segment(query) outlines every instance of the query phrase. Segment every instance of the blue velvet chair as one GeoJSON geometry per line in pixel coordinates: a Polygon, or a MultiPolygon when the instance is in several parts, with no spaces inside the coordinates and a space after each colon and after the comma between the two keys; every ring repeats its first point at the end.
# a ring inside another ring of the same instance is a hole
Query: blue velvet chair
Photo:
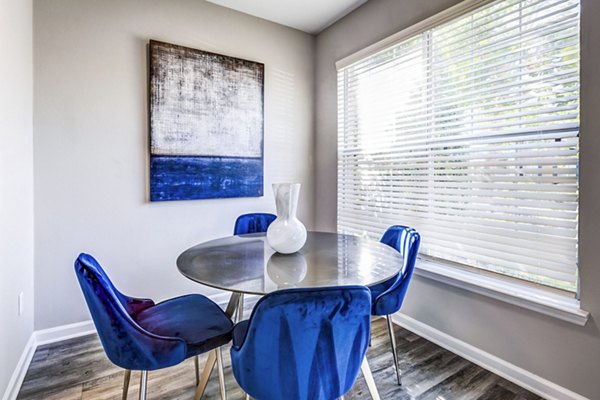
{"type": "MultiPolygon", "coordinates": [[[[275,215],[268,213],[247,213],[239,216],[236,220],[234,227],[234,235],[248,234],[253,233],[261,233],[266,232],[270,224],[276,219],[275,215]]],[[[244,295],[240,294],[237,311],[237,315],[236,319],[240,322],[243,318],[244,295]]]]}
{"type": "Polygon", "coordinates": [[[252,213],[240,215],[236,220],[234,228],[234,235],[254,233],[266,232],[269,225],[276,219],[275,215],[268,213],[252,213]]]}
{"type": "Polygon", "coordinates": [[[403,300],[405,296],[413,273],[420,244],[420,235],[415,229],[404,226],[396,225],[388,228],[382,237],[380,241],[394,248],[399,251],[403,258],[403,265],[401,271],[394,277],[382,283],[368,287],[370,288],[372,297],[372,315],[381,316],[386,316],[397,377],[398,385],[401,385],[401,376],[397,356],[396,344],[391,317],[391,315],[400,310],[403,300]]]}
{"type": "Polygon", "coordinates": [[[258,301],[249,320],[238,323],[234,329],[231,353],[233,373],[241,388],[249,395],[258,400],[331,400],[343,396],[352,386],[361,367],[368,370],[368,364],[363,361],[369,342],[371,298],[369,290],[361,285],[312,289],[285,289],[267,295],[258,301]]]}
{"type": "Polygon", "coordinates": [[[104,349],[109,359],[116,365],[126,370],[122,398],[126,399],[132,369],[142,371],[140,385],[140,399],[146,399],[146,394],[148,371],[160,369],[178,364],[190,357],[196,356],[196,375],[198,379],[198,368],[197,355],[214,349],[217,357],[222,399],[225,394],[220,347],[231,340],[233,324],[217,304],[202,295],[188,295],[168,300],[155,304],[153,300],[133,298],[125,295],[116,289],[98,262],[89,254],[80,254],[75,263],[75,270],[97,331],[104,349]]]}

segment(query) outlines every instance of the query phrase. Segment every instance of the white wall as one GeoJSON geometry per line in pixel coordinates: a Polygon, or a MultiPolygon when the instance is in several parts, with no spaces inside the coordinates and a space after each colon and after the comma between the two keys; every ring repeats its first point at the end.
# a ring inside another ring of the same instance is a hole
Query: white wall
{"type": "Polygon", "coordinates": [[[35,112],[34,118],[35,180],[35,328],[40,329],[90,319],[73,271],[73,261],[81,250],[93,254],[104,264],[117,286],[126,293],[159,299],[194,291],[208,293],[209,289],[188,281],[176,271],[175,260],[183,250],[202,241],[231,234],[236,216],[245,212],[275,210],[270,183],[277,181],[295,181],[303,183],[298,217],[312,227],[313,125],[314,37],[307,34],[198,0],[114,0],[92,1],[70,0],[36,0],[34,4],[35,112]],[[261,198],[224,199],[149,203],[146,196],[148,176],[147,43],[149,38],[257,61],[265,63],[265,196],[261,198]]]}
{"type": "MultiPolygon", "coordinates": [[[[600,399],[598,376],[600,369],[600,335],[597,319],[600,314],[600,271],[597,252],[600,224],[600,140],[600,52],[600,3],[596,0],[582,0],[582,32],[581,151],[580,252],[581,300],[583,308],[591,313],[591,320],[583,328],[459,289],[418,277],[411,284],[403,312],[413,318],[591,399],[600,399]]],[[[316,97],[316,180],[315,185],[316,229],[334,231],[336,226],[336,192],[336,161],[337,132],[336,119],[336,82],[335,61],[459,2],[459,0],[378,0],[370,1],[317,36],[316,97]]]]}
{"type": "Polygon", "coordinates": [[[33,330],[33,161],[32,128],[33,63],[32,58],[32,5],[30,0],[0,0],[0,396],[4,392],[19,358],[33,330]],[[24,313],[18,317],[18,294],[24,292],[24,313]]]}

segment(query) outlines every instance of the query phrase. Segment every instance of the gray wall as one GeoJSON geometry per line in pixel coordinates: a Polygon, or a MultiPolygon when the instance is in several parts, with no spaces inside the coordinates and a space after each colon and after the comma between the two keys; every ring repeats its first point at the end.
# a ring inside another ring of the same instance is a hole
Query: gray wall
{"type": "Polygon", "coordinates": [[[4,392],[10,378],[33,329],[33,161],[32,128],[33,63],[32,56],[32,5],[30,0],[0,0],[0,269],[0,398],[4,392]],[[24,313],[18,317],[18,294],[24,292],[24,313]]]}
{"type": "Polygon", "coordinates": [[[35,108],[34,122],[35,174],[35,328],[40,329],[90,319],[71,266],[80,251],[93,253],[106,266],[115,282],[126,293],[159,299],[190,292],[210,292],[208,288],[189,282],[176,271],[175,260],[181,251],[202,241],[231,234],[236,216],[249,211],[275,211],[271,182],[292,181],[303,183],[298,216],[311,228],[313,216],[313,128],[314,36],[198,0],[115,0],[93,1],[67,0],[36,0],[34,4],[35,108]],[[146,197],[148,174],[147,54],[146,46],[149,38],[257,61],[265,63],[265,197],[259,198],[226,199],[149,203],[146,197]]]}
{"type": "MultiPolygon", "coordinates": [[[[580,231],[580,263],[582,307],[592,313],[592,319],[583,328],[459,289],[418,277],[412,283],[403,310],[409,316],[549,380],[592,399],[600,399],[598,372],[600,368],[600,334],[596,319],[600,312],[600,269],[597,262],[598,230],[600,226],[600,145],[600,74],[600,24],[600,3],[596,0],[582,0],[581,174],[580,231]]],[[[337,136],[336,113],[336,80],[335,61],[460,2],[457,0],[372,0],[326,30],[317,37],[316,76],[316,180],[315,184],[316,228],[329,231],[336,230],[336,191],[336,156],[337,136]]]]}

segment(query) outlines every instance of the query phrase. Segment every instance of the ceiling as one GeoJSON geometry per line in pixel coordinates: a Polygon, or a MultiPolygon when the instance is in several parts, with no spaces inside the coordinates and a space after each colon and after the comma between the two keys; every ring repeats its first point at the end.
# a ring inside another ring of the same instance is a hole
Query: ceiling
{"type": "Polygon", "coordinates": [[[330,25],[367,1],[368,0],[206,0],[206,1],[287,26],[309,33],[314,34],[318,33],[330,25]]]}

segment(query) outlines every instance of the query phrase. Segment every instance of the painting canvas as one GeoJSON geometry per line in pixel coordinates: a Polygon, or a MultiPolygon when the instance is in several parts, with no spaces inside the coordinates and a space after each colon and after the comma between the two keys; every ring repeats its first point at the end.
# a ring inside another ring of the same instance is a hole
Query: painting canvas
{"type": "Polygon", "coordinates": [[[150,41],[150,200],[154,201],[238,197],[257,197],[263,195],[264,64],[156,41],[150,41]]]}

